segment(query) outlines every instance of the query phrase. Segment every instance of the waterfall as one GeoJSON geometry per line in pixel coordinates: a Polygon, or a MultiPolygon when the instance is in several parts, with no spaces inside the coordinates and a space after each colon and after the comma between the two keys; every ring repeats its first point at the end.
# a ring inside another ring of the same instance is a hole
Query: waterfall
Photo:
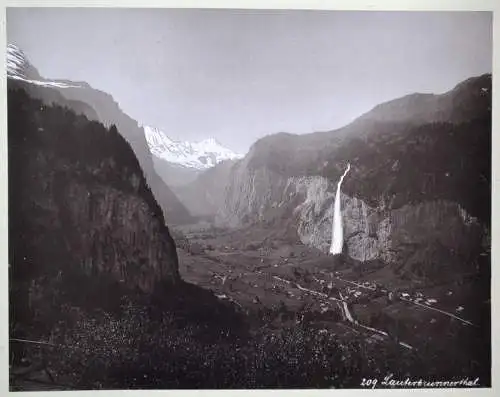
{"type": "Polygon", "coordinates": [[[340,197],[341,189],[341,185],[343,180],[350,168],[349,162],[344,173],[341,177],[338,183],[334,205],[334,209],[332,229],[332,240],[330,248],[330,253],[334,255],[342,253],[343,243],[343,227],[342,222],[340,197]]]}

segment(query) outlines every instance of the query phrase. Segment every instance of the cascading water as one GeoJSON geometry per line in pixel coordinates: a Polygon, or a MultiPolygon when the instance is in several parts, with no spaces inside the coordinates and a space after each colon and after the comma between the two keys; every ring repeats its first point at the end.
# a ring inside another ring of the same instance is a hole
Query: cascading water
{"type": "Polygon", "coordinates": [[[330,253],[333,255],[342,253],[343,243],[343,228],[341,212],[340,194],[341,190],[341,185],[344,178],[350,169],[350,164],[348,163],[347,167],[344,173],[341,177],[338,183],[334,205],[334,210],[332,230],[332,240],[330,248],[330,253]]]}

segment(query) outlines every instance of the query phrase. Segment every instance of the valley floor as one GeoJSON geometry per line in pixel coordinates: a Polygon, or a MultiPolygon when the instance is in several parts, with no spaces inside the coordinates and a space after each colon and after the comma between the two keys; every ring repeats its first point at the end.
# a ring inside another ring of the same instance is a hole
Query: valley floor
{"type": "MultiPolygon", "coordinates": [[[[339,257],[333,257],[302,245],[285,241],[261,242],[259,236],[265,235],[264,231],[200,229],[192,226],[182,230],[188,242],[178,249],[181,275],[187,281],[213,291],[219,299],[232,302],[248,314],[279,308],[291,315],[283,317],[292,326],[304,318],[303,312],[320,333],[333,334],[343,340],[361,336],[368,344],[379,345],[397,343],[402,350],[410,350],[416,354],[432,352],[436,355],[444,355],[450,360],[463,363],[463,372],[475,376],[464,368],[467,362],[475,362],[477,374],[487,385],[489,381],[489,313],[490,309],[489,292],[482,285],[477,275],[450,276],[449,282],[438,284],[427,280],[402,278],[388,266],[376,266],[361,273],[356,272],[339,257]]],[[[448,370],[435,363],[429,363],[428,374],[435,377],[453,375],[448,370]]],[[[282,317],[275,328],[284,325],[282,317]]]]}
{"type": "Polygon", "coordinates": [[[106,298],[97,290],[88,294],[99,296],[96,308],[85,308],[61,295],[62,303],[49,304],[46,297],[38,305],[45,313],[41,320],[48,330],[39,333],[38,325],[24,330],[26,339],[42,341],[40,345],[23,343],[10,346],[23,346],[31,368],[17,363],[11,367],[11,390],[114,389],[299,388],[362,388],[362,378],[381,378],[396,373],[395,378],[432,381],[455,381],[479,378],[478,386],[491,386],[489,279],[478,275],[451,275],[445,283],[402,276],[393,267],[377,262],[364,267],[338,256],[333,257],[289,240],[270,239],[265,229],[224,230],[193,225],[172,230],[177,246],[180,274],[185,283],[175,289],[167,286],[158,297],[135,296],[112,286],[114,292],[106,298]],[[102,307],[111,299],[116,299],[117,309],[102,307]]]}

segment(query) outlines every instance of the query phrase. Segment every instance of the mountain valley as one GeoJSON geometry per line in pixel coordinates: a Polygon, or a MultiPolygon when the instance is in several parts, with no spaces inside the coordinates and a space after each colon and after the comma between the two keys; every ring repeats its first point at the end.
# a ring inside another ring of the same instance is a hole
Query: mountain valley
{"type": "Polygon", "coordinates": [[[300,135],[279,132],[257,140],[245,156],[232,152],[211,138],[198,142],[174,141],[158,129],[140,125],[121,110],[113,97],[82,82],[43,79],[17,46],[8,46],[9,241],[11,389],[26,390],[36,382],[69,389],[170,388],[360,388],[360,379],[388,375],[442,379],[479,378],[481,386],[491,386],[491,75],[473,76],[442,95],[415,94],[383,103],[341,129],[300,135]],[[340,255],[330,255],[336,186],[348,163],[351,167],[343,183],[339,202],[344,244],[340,255]],[[44,364],[31,377],[14,375],[27,364],[44,364]],[[39,341],[27,346],[23,341],[39,341]]]}

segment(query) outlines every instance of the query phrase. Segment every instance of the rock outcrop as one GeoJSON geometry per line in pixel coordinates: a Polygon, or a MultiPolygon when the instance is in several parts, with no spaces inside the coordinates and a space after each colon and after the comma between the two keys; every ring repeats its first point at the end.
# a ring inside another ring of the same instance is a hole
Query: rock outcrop
{"type": "MultiPolygon", "coordinates": [[[[360,199],[341,194],[342,215],[344,224],[345,253],[355,260],[364,261],[379,259],[389,263],[409,259],[401,257],[411,255],[415,247],[422,247],[431,242],[451,251],[459,257],[470,258],[475,254],[481,245],[481,239],[487,231],[478,219],[471,216],[457,203],[444,200],[428,201],[415,204],[408,204],[396,209],[384,209],[370,206],[360,199]]],[[[303,202],[296,207],[295,211],[297,218],[297,234],[303,243],[317,248],[326,253],[331,242],[334,190],[334,186],[322,177],[291,180],[289,189],[295,190],[293,194],[300,194],[304,197],[303,202]]]]}
{"type": "MultiPolygon", "coordinates": [[[[387,263],[405,263],[424,247],[437,246],[451,255],[456,262],[457,268],[466,262],[470,268],[461,270],[471,270],[473,266],[473,259],[482,248],[482,240],[489,231],[478,218],[471,216],[459,203],[446,200],[432,200],[409,204],[396,208],[390,208],[381,198],[379,206],[371,206],[361,199],[342,193],[341,198],[342,215],[344,224],[345,252],[350,258],[359,261],[381,260],[387,263]]],[[[245,180],[249,183],[241,184],[238,191],[243,193],[234,200],[228,200],[232,206],[220,211],[219,221],[235,226],[244,224],[245,219],[254,214],[253,222],[271,223],[273,228],[279,225],[282,229],[276,229],[277,235],[290,234],[288,229],[292,228],[301,242],[327,253],[331,242],[333,207],[336,183],[321,176],[281,178],[270,172],[262,171],[245,180]],[[260,195],[255,192],[264,190],[264,194],[260,195]]],[[[421,261],[432,261],[430,253],[421,261]]]]}
{"type": "Polygon", "coordinates": [[[8,65],[8,86],[13,89],[20,88],[28,92],[30,96],[41,100],[47,105],[55,104],[73,109],[76,114],[83,114],[90,120],[98,121],[107,127],[115,124],[120,134],[129,142],[144,172],[145,177],[164,214],[168,224],[176,224],[189,223],[192,219],[189,212],[172,191],[158,175],[155,170],[151,154],[148,147],[143,129],[137,122],[122,111],[118,104],[110,94],[94,88],[84,82],[75,82],[67,80],[56,79],[48,80],[40,76],[21,51],[13,46],[9,46],[7,55],[16,60],[8,65]]]}
{"type": "Polygon", "coordinates": [[[467,80],[444,95],[406,97],[380,106],[341,130],[304,135],[280,133],[263,138],[254,144],[245,158],[226,169],[215,167],[209,179],[204,173],[193,183],[198,205],[213,210],[218,223],[236,227],[255,224],[272,229],[276,235],[296,236],[303,243],[327,252],[330,245],[335,187],[348,161],[353,166],[342,186],[342,211],[345,230],[345,253],[354,260],[363,261],[379,260],[410,267],[412,273],[421,273],[417,268],[427,269],[453,263],[457,266],[474,266],[474,257],[482,248],[481,242],[489,232],[491,219],[491,76],[487,75],[467,80]],[[210,179],[218,183],[199,183],[210,179]]]}
{"type": "Polygon", "coordinates": [[[215,217],[219,209],[226,198],[226,190],[230,185],[229,177],[232,175],[233,169],[239,162],[239,160],[226,160],[207,170],[197,176],[195,180],[188,184],[181,186],[174,186],[175,191],[182,202],[194,216],[215,217]]]}
{"type": "Polygon", "coordinates": [[[176,247],[163,218],[163,214],[148,186],[140,166],[130,146],[120,135],[114,126],[108,129],[101,124],[76,115],[67,108],[47,106],[40,101],[30,98],[23,90],[9,90],[8,107],[9,161],[9,221],[10,263],[17,286],[40,277],[46,280],[59,277],[65,279],[76,275],[111,279],[130,288],[150,293],[158,283],[176,284],[179,280],[176,247]]]}

